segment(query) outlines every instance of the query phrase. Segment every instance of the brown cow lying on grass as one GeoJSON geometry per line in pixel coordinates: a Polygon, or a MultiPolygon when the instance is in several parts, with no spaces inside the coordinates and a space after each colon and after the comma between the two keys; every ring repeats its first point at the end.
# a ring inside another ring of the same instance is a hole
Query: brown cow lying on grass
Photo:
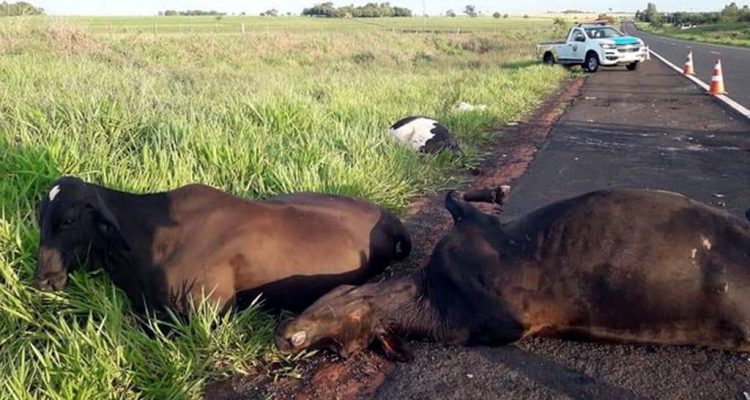
{"type": "Polygon", "coordinates": [[[744,351],[750,351],[750,223],[672,192],[621,189],[594,192],[547,206],[514,221],[503,223],[448,194],[445,205],[455,220],[454,226],[437,245],[426,268],[405,277],[359,286],[341,286],[320,299],[297,318],[278,326],[275,341],[282,350],[298,350],[310,347],[330,347],[346,358],[376,341],[390,358],[407,359],[398,337],[409,336],[456,344],[504,345],[534,335],[577,339],[683,345],[690,344],[744,351]]]}
{"type": "Polygon", "coordinates": [[[112,190],[71,177],[58,179],[39,205],[38,218],[41,234],[35,285],[42,290],[61,290],[67,285],[69,271],[79,264],[103,267],[116,285],[125,291],[136,309],[169,307],[180,313],[184,313],[187,299],[200,300],[204,293],[223,310],[232,305],[243,308],[261,292],[267,306],[277,309],[302,310],[328,291],[342,284],[361,284],[393,262],[401,260],[409,254],[411,247],[409,235],[397,217],[375,205],[360,199],[312,193],[298,193],[276,197],[265,201],[248,201],[203,185],[189,185],[171,191],[138,195],[112,190]]]}

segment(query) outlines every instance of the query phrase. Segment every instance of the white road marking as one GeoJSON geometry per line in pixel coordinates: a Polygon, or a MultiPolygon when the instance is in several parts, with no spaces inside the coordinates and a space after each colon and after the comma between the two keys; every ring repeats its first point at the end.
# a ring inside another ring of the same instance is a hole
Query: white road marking
{"type": "MultiPolygon", "coordinates": [[[[717,95],[716,98],[746,117],[750,119],[750,110],[746,108],[732,99],[725,95],[717,95]]],[[[682,76],[682,68],[680,68],[675,65],[662,56],[650,49],[651,54],[658,59],[677,72],[682,76]]],[[[697,85],[707,91],[709,90],[709,85],[694,76],[685,76],[690,80],[697,85]]]]}
{"type": "Polygon", "coordinates": [[[720,55],[721,55],[721,53],[717,51],[710,51],[711,54],[720,55]]]}
{"type": "MultiPolygon", "coordinates": [[[[701,43],[701,46],[708,48],[715,48],[724,49],[741,52],[750,51],[750,48],[744,47],[740,47],[710,43],[701,43]]],[[[639,31],[636,27],[636,31],[651,37],[650,41],[655,42],[669,43],[671,41],[657,35],[648,34],[647,32],[639,31]]],[[[686,46],[694,42],[686,40],[678,40],[686,46]]],[[[673,41],[672,44],[677,43],[673,41]]],[[[635,34],[629,33],[631,35],[635,34]]]]}
{"type": "Polygon", "coordinates": [[[59,185],[56,185],[50,190],[49,195],[49,199],[50,201],[54,201],[54,200],[59,193],[61,189],[60,189],[59,185]]]}

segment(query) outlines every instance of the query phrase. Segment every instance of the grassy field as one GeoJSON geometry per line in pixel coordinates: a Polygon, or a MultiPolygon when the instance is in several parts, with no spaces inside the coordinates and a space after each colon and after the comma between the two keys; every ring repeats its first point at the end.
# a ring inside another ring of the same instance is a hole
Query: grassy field
{"type": "MultiPolygon", "coordinates": [[[[524,31],[534,26],[548,25],[556,18],[561,18],[571,22],[596,19],[597,14],[586,13],[574,14],[540,13],[530,15],[496,19],[491,17],[473,18],[464,17],[448,18],[437,17],[336,19],[295,17],[280,17],[274,18],[250,16],[224,16],[220,17],[200,16],[190,17],[174,16],[122,17],[66,17],[57,19],[65,23],[74,24],[92,34],[106,34],[115,35],[141,33],[149,33],[157,35],[178,34],[241,34],[244,25],[245,32],[288,32],[397,31],[432,31],[460,33],[474,32],[497,33],[518,30],[524,31]]],[[[633,16],[630,14],[613,14],[614,18],[633,16]]],[[[48,20],[50,17],[30,17],[48,20]]]]}
{"type": "Polygon", "coordinates": [[[651,32],[661,35],[687,40],[735,46],[750,47],[750,23],[744,22],[734,22],[730,23],[710,24],[683,30],[679,28],[671,26],[666,26],[659,28],[654,27],[647,23],[638,23],[639,28],[651,32]]]}
{"type": "Polygon", "coordinates": [[[563,69],[543,66],[533,59],[534,42],[559,36],[548,19],[429,19],[429,28],[446,32],[402,32],[426,27],[421,19],[390,21],[340,21],[287,18],[283,19],[142,18],[0,19],[0,239],[0,397],[14,399],[199,398],[206,381],[237,373],[294,373],[294,362],[275,353],[270,341],[274,318],[252,308],[210,330],[215,310],[199,310],[189,323],[176,322],[172,335],[157,332],[151,338],[140,329],[122,293],[113,287],[101,270],[75,273],[69,288],[61,294],[43,294],[28,287],[34,269],[38,233],[34,218],[34,203],[60,174],[72,174],[112,187],[138,192],[163,190],[198,181],[252,199],[301,189],[360,196],[400,212],[416,194],[451,185],[450,170],[476,161],[494,129],[528,114],[568,76],[563,69]],[[409,114],[434,115],[454,131],[466,152],[464,160],[419,155],[393,142],[386,133],[389,124],[409,114]],[[457,101],[488,104],[485,112],[459,113],[453,109],[457,101]],[[237,25],[247,20],[244,35],[237,25]]]}
{"type": "Polygon", "coordinates": [[[295,17],[224,16],[220,17],[200,16],[191,17],[177,16],[125,17],[64,17],[62,21],[75,24],[94,34],[113,34],[144,33],[167,34],[173,33],[182,34],[242,34],[242,26],[245,25],[245,32],[322,32],[410,30],[432,30],[457,32],[496,32],[512,29],[526,30],[530,26],[549,23],[553,18],[539,15],[527,19],[519,18],[498,19],[490,18],[468,18],[464,17],[450,18],[431,17],[427,18],[373,18],[339,19],[295,17]]]}

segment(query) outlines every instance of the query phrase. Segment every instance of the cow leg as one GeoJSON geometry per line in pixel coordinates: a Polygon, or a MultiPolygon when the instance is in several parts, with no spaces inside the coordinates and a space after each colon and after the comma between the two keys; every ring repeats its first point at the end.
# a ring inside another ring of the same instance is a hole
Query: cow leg
{"type": "Polygon", "coordinates": [[[511,187],[506,185],[503,185],[496,188],[488,189],[480,189],[468,191],[463,194],[464,201],[471,202],[476,202],[493,203],[503,207],[510,193],[511,187]]]}

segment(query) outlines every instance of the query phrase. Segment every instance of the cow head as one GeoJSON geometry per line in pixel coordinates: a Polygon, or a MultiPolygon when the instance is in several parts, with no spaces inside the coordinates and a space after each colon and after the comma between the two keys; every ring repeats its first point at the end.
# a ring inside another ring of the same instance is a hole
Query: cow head
{"type": "Polygon", "coordinates": [[[69,272],[79,265],[101,265],[104,261],[107,244],[113,237],[120,237],[119,227],[116,220],[106,205],[96,186],[88,184],[77,178],[71,177],[64,177],[55,181],[37,206],[37,218],[40,231],[40,243],[38,253],[38,265],[35,273],[34,284],[38,289],[50,291],[61,290],[67,286],[69,272]]]}
{"type": "Polygon", "coordinates": [[[392,360],[405,361],[411,358],[398,337],[388,332],[388,313],[383,310],[391,308],[404,298],[403,293],[387,285],[373,283],[358,287],[346,285],[337,288],[322,297],[307,309],[297,318],[283,322],[276,330],[275,340],[278,348],[283,351],[298,351],[310,348],[328,348],[337,352],[340,356],[347,358],[363,350],[374,342],[379,344],[386,357],[392,360]]]}

